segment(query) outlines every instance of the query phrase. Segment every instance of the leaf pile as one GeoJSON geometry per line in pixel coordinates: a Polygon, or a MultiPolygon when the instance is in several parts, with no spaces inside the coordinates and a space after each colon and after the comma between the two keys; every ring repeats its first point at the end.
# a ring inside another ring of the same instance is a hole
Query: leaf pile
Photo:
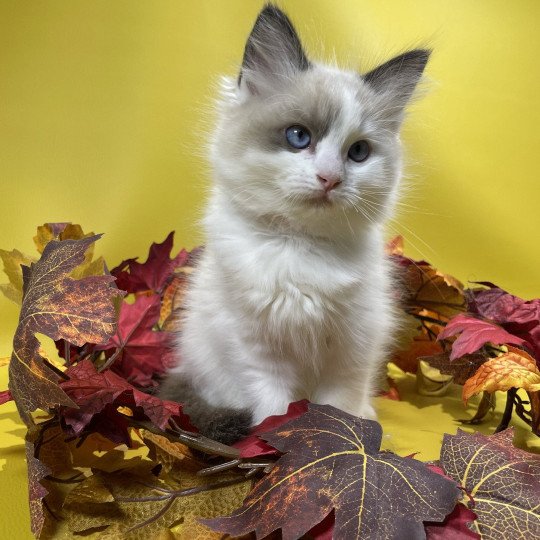
{"type": "MultiPolygon", "coordinates": [[[[117,539],[222,539],[224,534],[297,538],[441,538],[516,537],[516,530],[538,537],[538,459],[512,447],[509,431],[490,437],[461,434],[445,437],[439,467],[380,450],[382,427],[376,422],[360,419],[330,406],[310,404],[305,400],[290,405],[286,415],[269,417],[232,448],[200,436],[179,403],[162,400],[152,394],[162,374],[174,363],[172,331],[180,330],[184,296],[199,250],[172,255],[173,233],[160,244],[153,244],[144,263],[129,258],[108,273],[102,258],[94,259],[94,243],[99,237],[75,225],[61,223],[41,225],[34,240],[40,257],[30,257],[16,250],[0,252],[9,282],[1,290],[22,307],[9,366],[10,388],[0,394],[0,403],[13,398],[29,429],[26,440],[32,532],[39,538],[70,538],[78,536],[117,539]],[[43,352],[39,336],[45,335],[56,341],[58,356],[43,352]],[[468,497],[457,502],[464,491],[468,497]]],[[[402,273],[401,301],[410,325],[395,360],[414,370],[422,356],[464,386],[464,399],[475,393],[504,389],[515,401],[516,411],[538,427],[540,418],[537,303],[523,301],[487,283],[480,289],[468,289],[423,261],[417,262],[403,256],[400,238],[388,247],[402,273]],[[532,401],[529,411],[513,392],[517,386],[528,391],[532,401]]]]}
{"type": "MultiPolygon", "coordinates": [[[[507,412],[498,430],[508,427],[512,408],[540,437],[540,299],[523,300],[488,282],[474,283],[475,287],[466,289],[458,280],[435,269],[425,261],[413,261],[403,255],[403,240],[398,236],[387,245],[387,253],[395,260],[404,288],[401,299],[407,325],[407,330],[392,361],[405,370],[416,374],[421,361],[426,362],[444,374],[452,375],[456,383],[463,385],[463,401],[467,401],[472,395],[483,392],[482,405],[492,399],[487,395],[499,391],[508,392],[507,412]],[[517,392],[517,388],[525,390],[530,398],[526,403],[517,392]]],[[[419,373],[419,387],[425,394],[440,395],[445,387],[434,385],[435,390],[425,388],[426,382],[431,382],[424,366],[419,373]]],[[[489,407],[481,407],[471,422],[479,422],[488,411],[489,407]]]]}

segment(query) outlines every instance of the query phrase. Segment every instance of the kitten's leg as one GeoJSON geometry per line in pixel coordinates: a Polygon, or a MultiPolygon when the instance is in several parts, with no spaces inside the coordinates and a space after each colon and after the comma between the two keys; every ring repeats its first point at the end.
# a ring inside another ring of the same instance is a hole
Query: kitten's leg
{"type": "Polygon", "coordinates": [[[289,364],[280,362],[272,359],[260,364],[253,372],[251,377],[249,377],[249,392],[252,397],[253,403],[253,424],[258,424],[269,416],[276,415],[285,414],[289,404],[296,399],[294,390],[296,379],[296,373],[289,364]]]}
{"type": "Polygon", "coordinates": [[[375,369],[363,369],[357,365],[349,367],[334,366],[330,369],[324,369],[319,383],[312,398],[315,403],[328,404],[359,417],[376,420],[377,416],[372,403],[372,396],[377,373],[375,369]]]}

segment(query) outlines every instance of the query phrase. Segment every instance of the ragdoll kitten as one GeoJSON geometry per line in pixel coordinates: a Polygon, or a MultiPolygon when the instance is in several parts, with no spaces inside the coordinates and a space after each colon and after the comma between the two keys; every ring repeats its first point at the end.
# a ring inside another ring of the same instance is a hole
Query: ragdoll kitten
{"type": "Polygon", "coordinates": [[[415,50],[402,54],[364,75],[309,61],[289,18],[272,4],[263,8],[247,41],[240,76],[225,83],[211,148],[214,182],[204,222],[207,240],[188,294],[178,349],[178,366],[170,371],[160,391],[162,397],[185,403],[185,410],[203,434],[228,442],[268,416],[285,413],[290,402],[303,398],[334,406],[361,417],[376,418],[371,399],[395,325],[391,289],[391,268],[384,254],[383,227],[396,201],[401,171],[399,130],[406,106],[429,58],[429,50],[415,50]]]}

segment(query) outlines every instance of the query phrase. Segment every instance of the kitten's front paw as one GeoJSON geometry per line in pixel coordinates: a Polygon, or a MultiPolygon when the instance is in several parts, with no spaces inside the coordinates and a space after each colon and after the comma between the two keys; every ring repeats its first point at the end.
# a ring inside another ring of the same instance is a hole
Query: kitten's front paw
{"type": "Polygon", "coordinates": [[[356,415],[360,417],[365,419],[377,421],[377,414],[375,410],[371,404],[363,404],[359,409],[356,415]]]}

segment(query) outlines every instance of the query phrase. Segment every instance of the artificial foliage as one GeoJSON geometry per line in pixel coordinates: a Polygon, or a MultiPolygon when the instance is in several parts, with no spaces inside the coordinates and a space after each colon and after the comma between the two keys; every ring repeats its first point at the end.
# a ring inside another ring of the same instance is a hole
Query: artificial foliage
{"type": "MultiPolygon", "coordinates": [[[[481,422],[492,406],[495,390],[507,392],[505,413],[496,433],[490,436],[462,432],[444,437],[439,462],[431,463],[381,450],[382,428],[377,422],[361,419],[327,405],[310,404],[306,400],[290,404],[287,414],[268,418],[231,447],[201,436],[179,403],[161,400],[155,393],[161,377],[174,362],[173,346],[176,332],[181,332],[183,301],[190,274],[196,271],[198,250],[172,255],[173,235],[151,246],[146,262],[127,258],[109,272],[103,258],[94,258],[94,245],[100,236],[85,232],[77,225],[59,223],[40,226],[34,239],[38,254],[30,257],[17,250],[0,251],[8,281],[0,289],[21,308],[9,370],[9,388],[0,393],[0,403],[13,399],[27,428],[26,445],[31,528],[37,538],[181,539],[256,538],[313,539],[394,538],[540,538],[540,456],[515,448],[508,424],[513,413],[521,417],[536,435],[540,434],[540,299],[525,301],[490,283],[475,283],[469,288],[423,261],[406,258],[400,237],[386,246],[398,273],[395,295],[403,310],[404,328],[392,361],[404,370],[418,374],[419,391],[444,401],[444,388],[450,380],[463,386],[463,401],[480,392],[483,396],[473,422],[481,422]],[[43,335],[55,341],[57,351],[44,350],[43,335]]],[[[392,380],[383,395],[391,399],[400,399],[392,380]]]]}

